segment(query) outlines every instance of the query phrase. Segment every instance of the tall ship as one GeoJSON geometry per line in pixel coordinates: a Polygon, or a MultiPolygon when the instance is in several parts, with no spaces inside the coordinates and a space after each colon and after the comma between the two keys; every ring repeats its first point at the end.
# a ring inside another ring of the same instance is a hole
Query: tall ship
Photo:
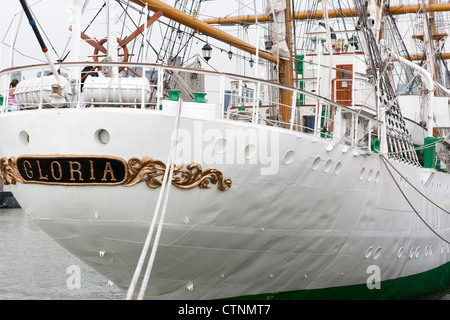
{"type": "Polygon", "coordinates": [[[40,22],[42,3],[32,5],[20,0],[21,10],[7,32],[10,65],[0,72],[0,90],[4,99],[0,112],[0,147],[0,176],[29,217],[58,243],[123,290],[129,299],[413,299],[450,286],[450,161],[449,74],[446,50],[450,4],[445,1],[287,1],[281,0],[243,1],[71,0],[69,25],[53,26],[69,35],[65,48],[55,59],[53,42],[40,22]],[[40,62],[16,66],[14,57],[20,52],[16,45],[22,34],[34,35],[26,42],[40,62]]]}

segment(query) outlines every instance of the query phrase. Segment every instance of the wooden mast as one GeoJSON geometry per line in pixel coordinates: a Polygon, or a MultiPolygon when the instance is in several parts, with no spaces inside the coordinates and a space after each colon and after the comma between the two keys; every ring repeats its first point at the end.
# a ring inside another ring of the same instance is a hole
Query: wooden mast
{"type": "MultiPolygon", "coordinates": [[[[422,13],[431,11],[436,12],[450,11],[450,3],[435,3],[423,6],[424,5],[390,6],[391,15],[399,15],[417,13],[422,13]]],[[[204,19],[203,21],[209,24],[251,24],[255,23],[255,16],[247,15],[245,16],[239,16],[222,18],[204,19]]],[[[296,20],[317,19],[323,19],[325,16],[323,10],[318,10],[315,12],[309,12],[305,11],[299,12],[295,12],[292,18],[296,20]]],[[[356,9],[345,9],[341,10],[328,10],[328,17],[330,18],[355,17],[359,15],[356,9]]],[[[272,20],[269,15],[257,15],[258,22],[268,22],[272,20]]]]}
{"type": "MultiPolygon", "coordinates": [[[[148,5],[148,9],[155,12],[161,11],[164,16],[170,19],[178,22],[197,31],[242,50],[251,54],[256,55],[256,48],[253,46],[201,20],[187,14],[165,3],[158,0],[130,0],[141,6],[148,5]]],[[[265,51],[258,51],[259,57],[276,64],[280,63],[279,78],[280,83],[289,86],[293,86],[292,50],[292,27],[291,23],[292,19],[290,1],[286,0],[287,7],[286,12],[286,42],[289,49],[289,59],[279,59],[276,56],[265,51]]],[[[291,112],[287,109],[291,107],[292,99],[292,91],[280,89],[280,103],[281,101],[280,111],[281,115],[286,123],[289,122],[291,112]]]]}
{"type": "MultiPolygon", "coordinates": [[[[290,0],[286,0],[285,20],[286,40],[286,44],[289,51],[289,59],[281,59],[279,64],[280,68],[279,73],[279,79],[280,83],[290,86],[293,86],[293,68],[292,59],[293,51],[292,44],[293,46],[292,35],[292,19],[291,2],[290,0]]],[[[288,124],[291,118],[291,113],[290,109],[292,105],[292,93],[291,91],[280,89],[280,113],[287,127],[289,126],[288,124]]]]}
{"type": "MultiPolygon", "coordinates": [[[[228,44],[256,56],[256,48],[240,39],[233,36],[193,16],[187,14],[159,0],[130,0],[133,2],[141,6],[148,4],[148,9],[154,12],[161,11],[164,16],[174,21],[176,21],[190,28],[228,44]]],[[[265,51],[259,51],[259,57],[274,63],[278,63],[278,58],[275,56],[265,51]]]]}

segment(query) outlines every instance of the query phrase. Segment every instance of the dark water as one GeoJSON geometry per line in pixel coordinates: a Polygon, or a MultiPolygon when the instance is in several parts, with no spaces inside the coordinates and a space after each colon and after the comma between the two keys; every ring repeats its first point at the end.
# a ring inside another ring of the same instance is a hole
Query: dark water
{"type": "MultiPolygon", "coordinates": [[[[114,286],[110,286],[107,279],[100,275],[57,244],[37,227],[25,213],[22,209],[0,209],[0,300],[73,300],[77,299],[90,300],[117,300],[125,298],[125,292],[114,286]],[[74,265],[78,269],[80,276],[79,288],[70,288],[70,278],[72,274],[71,269],[74,265]]],[[[422,298],[426,300],[450,300],[450,287],[442,291],[422,298]]]]}
{"type": "Polygon", "coordinates": [[[447,287],[447,288],[441,291],[421,298],[420,300],[450,300],[450,287],[447,287]]]}
{"type": "Polygon", "coordinates": [[[0,300],[73,300],[77,299],[92,300],[101,300],[124,299],[125,293],[115,286],[109,286],[107,279],[97,273],[77,258],[57,244],[37,227],[22,209],[0,209],[0,300]],[[79,275],[78,279],[79,289],[71,280],[75,272],[79,275]]]}

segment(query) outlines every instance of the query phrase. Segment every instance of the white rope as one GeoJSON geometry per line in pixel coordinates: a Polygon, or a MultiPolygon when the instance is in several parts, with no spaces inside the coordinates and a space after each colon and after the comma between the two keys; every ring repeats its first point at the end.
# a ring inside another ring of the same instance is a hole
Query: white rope
{"type": "MultiPolygon", "coordinates": [[[[181,105],[181,98],[177,110],[176,120],[172,134],[171,146],[169,151],[168,164],[164,176],[161,188],[151,224],[137,265],[131,282],[127,292],[126,299],[131,300],[147,254],[153,234],[156,221],[160,208],[162,198],[168,179],[169,174],[170,176],[169,181],[171,181],[173,174],[173,168],[172,159],[176,149],[176,145],[178,138],[179,121],[181,105]],[[167,168],[171,168],[168,171],[167,168]]],[[[154,257],[156,253],[155,249],[159,241],[159,238],[167,204],[168,192],[167,192],[163,208],[163,212],[160,219],[160,223],[158,227],[156,238],[153,246],[150,259],[151,259],[151,266],[149,261],[145,277],[147,282],[148,282],[147,274],[153,263],[154,257]]],[[[144,284],[141,285],[141,291],[144,284]]],[[[140,297],[141,292],[139,294],[140,297]]]]}
{"type": "Polygon", "coordinates": [[[384,156],[380,156],[380,158],[385,166],[392,179],[400,192],[411,208],[421,221],[425,224],[428,229],[432,232],[439,238],[448,244],[450,244],[450,241],[447,240],[431,227],[419,213],[408,198],[406,196],[402,189],[394,177],[392,173],[387,165],[388,164],[409,184],[426,199],[436,206],[437,207],[447,213],[449,213],[449,212],[442,208],[427,197],[423,194],[409,182],[407,178],[400,174],[400,173],[384,156]]]}
{"type": "MultiPolygon", "coordinates": [[[[138,297],[138,300],[142,300],[144,296],[153,266],[154,260],[156,255],[157,247],[158,247],[165,216],[168,200],[171,183],[169,183],[166,194],[159,223],[157,232],[147,267],[138,297]]],[[[169,162],[170,166],[168,182],[172,181],[173,173],[175,164],[174,161],[174,156],[176,153],[178,138],[179,118],[180,108],[181,103],[180,101],[177,113],[176,128],[174,134],[172,134],[172,139],[170,155],[171,158],[169,162]]]]}

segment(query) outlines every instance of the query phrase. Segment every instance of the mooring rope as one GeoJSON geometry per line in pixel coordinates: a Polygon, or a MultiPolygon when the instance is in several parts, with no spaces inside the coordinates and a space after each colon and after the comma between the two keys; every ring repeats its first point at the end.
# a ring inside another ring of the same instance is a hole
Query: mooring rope
{"type": "Polygon", "coordinates": [[[424,194],[419,190],[405,177],[383,156],[382,156],[386,161],[406,182],[415,190],[427,200],[434,205],[443,211],[448,214],[450,214],[450,212],[446,210],[433,201],[424,194]]]}
{"type": "Polygon", "coordinates": [[[158,228],[151,253],[144,278],[142,282],[140,291],[138,297],[139,300],[142,300],[144,296],[153,266],[154,261],[159,243],[160,238],[163,224],[164,222],[168,199],[174,168],[175,165],[174,160],[174,154],[176,154],[176,150],[178,137],[178,125],[174,137],[172,137],[175,141],[173,148],[170,153],[172,157],[170,164],[167,192],[166,193],[158,228]]]}
{"type": "MultiPolygon", "coordinates": [[[[175,125],[171,137],[171,144],[169,152],[168,163],[165,171],[161,188],[151,224],[137,265],[131,282],[127,292],[126,299],[129,300],[132,298],[138,280],[147,255],[148,250],[152,238],[157,217],[159,212],[163,194],[167,185],[167,181],[171,181],[172,179],[174,167],[174,154],[176,154],[176,150],[178,139],[179,120],[180,120],[181,99],[180,99],[177,110],[175,125]]],[[[142,299],[144,295],[151,271],[159,242],[161,232],[168,200],[168,196],[171,183],[169,184],[164,203],[155,240],[152,249],[147,267],[138,297],[138,299],[142,299]]]]}
{"type": "Polygon", "coordinates": [[[405,194],[394,177],[391,171],[387,165],[386,163],[387,163],[406,181],[418,192],[434,205],[447,213],[449,213],[449,212],[439,206],[423,194],[416,188],[402,175],[400,173],[382,154],[380,157],[382,161],[397,187],[409,205],[422,222],[438,237],[442,240],[448,244],[450,244],[450,242],[437,233],[422,217],[414,207],[405,194]]]}

